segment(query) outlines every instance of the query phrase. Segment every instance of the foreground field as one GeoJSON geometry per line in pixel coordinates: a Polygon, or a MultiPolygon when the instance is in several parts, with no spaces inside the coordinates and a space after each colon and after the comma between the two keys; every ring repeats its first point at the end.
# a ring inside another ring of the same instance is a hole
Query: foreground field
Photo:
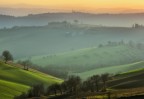
{"type": "Polygon", "coordinates": [[[116,89],[128,89],[135,88],[144,87],[144,83],[143,85],[144,79],[144,69],[142,68],[143,69],[138,69],[131,71],[119,74],[115,76],[114,77],[111,81],[110,80],[108,84],[109,88],[116,89]]]}
{"type": "Polygon", "coordinates": [[[48,86],[53,83],[58,83],[62,82],[62,80],[52,76],[44,74],[35,70],[26,71],[18,67],[5,64],[1,62],[0,63],[0,73],[1,71],[0,76],[0,99],[12,99],[13,97],[18,95],[22,93],[23,92],[27,92],[30,87],[31,86],[33,85],[42,83],[43,84],[46,86],[48,86]]]}
{"type": "MultiPolygon", "coordinates": [[[[107,83],[107,92],[100,92],[102,91],[96,92],[92,92],[88,91],[88,92],[83,91],[85,92],[80,92],[77,94],[72,96],[73,98],[74,99],[75,99],[76,96],[78,99],[84,98],[85,99],[143,99],[144,95],[144,83],[143,85],[144,79],[143,81],[144,77],[144,69],[142,68],[143,69],[138,69],[131,71],[123,73],[113,76],[112,75],[111,81],[110,79],[107,83]]],[[[65,98],[68,99],[72,99],[70,98],[65,98]]],[[[55,99],[57,98],[52,98],[55,99]]]]}
{"type": "Polygon", "coordinates": [[[27,92],[27,91],[30,87],[29,86],[16,83],[8,81],[2,80],[0,80],[0,99],[13,99],[13,97],[19,95],[23,92],[27,92]]]}
{"type": "MultiPolygon", "coordinates": [[[[140,87],[142,88],[137,88],[125,89],[117,90],[113,90],[106,92],[100,92],[96,93],[98,92],[89,93],[91,92],[87,93],[81,93],[76,97],[82,98],[80,97],[85,97],[87,99],[122,99],[124,98],[121,97],[126,97],[126,98],[123,99],[127,99],[132,99],[127,97],[134,97],[135,95],[135,97],[138,96],[144,97],[144,87],[140,87]]],[[[134,99],[138,99],[136,98],[131,98],[134,99]]],[[[137,98],[140,99],[144,99],[142,98],[137,98]]]]}

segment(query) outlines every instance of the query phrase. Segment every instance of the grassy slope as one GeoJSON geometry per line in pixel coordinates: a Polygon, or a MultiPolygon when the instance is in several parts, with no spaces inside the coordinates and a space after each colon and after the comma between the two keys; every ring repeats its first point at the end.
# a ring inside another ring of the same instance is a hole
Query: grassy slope
{"type": "Polygon", "coordinates": [[[0,80],[0,99],[11,99],[15,96],[19,95],[23,92],[25,92],[31,87],[28,86],[16,83],[3,80],[0,80]]]}
{"type": "Polygon", "coordinates": [[[110,88],[121,89],[133,88],[138,87],[144,87],[144,83],[143,85],[144,81],[144,69],[139,69],[131,71],[124,73],[120,74],[116,76],[115,76],[113,80],[111,80],[109,84],[110,88]]]}
{"type": "Polygon", "coordinates": [[[24,92],[28,90],[30,86],[34,85],[35,84],[42,83],[46,86],[47,86],[53,83],[58,83],[62,82],[62,80],[51,76],[49,75],[44,74],[35,70],[26,71],[21,69],[22,68],[15,67],[8,65],[6,65],[1,62],[0,63],[0,99],[10,99],[14,97],[15,95],[19,95],[22,92],[24,92]]]}
{"type": "Polygon", "coordinates": [[[78,50],[64,53],[55,55],[47,56],[42,56],[32,57],[32,62],[37,63],[35,64],[46,66],[44,65],[52,64],[62,66],[62,65],[69,66],[75,65],[82,66],[102,65],[106,65],[108,64],[110,66],[114,65],[118,65],[122,63],[124,64],[131,63],[133,59],[136,63],[136,61],[140,61],[144,58],[143,53],[144,55],[144,51],[136,48],[131,48],[127,46],[122,45],[120,46],[109,47],[97,48],[90,48],[78,50]]]}
{"type": "Polygon", "coordinates": [[[93,75],[98,74],[109,73],[113,74],[117,74],[123,72],[125,72],[137,69],[144,68],[144,61],[140,61],[142,62],[138,62],[129,64],[116,66],[112,66],[101,68],[99,68],[92,70],[80,73],[75,73],[73,74],[78,75],[84,79],[85,79],[93,75]]]}

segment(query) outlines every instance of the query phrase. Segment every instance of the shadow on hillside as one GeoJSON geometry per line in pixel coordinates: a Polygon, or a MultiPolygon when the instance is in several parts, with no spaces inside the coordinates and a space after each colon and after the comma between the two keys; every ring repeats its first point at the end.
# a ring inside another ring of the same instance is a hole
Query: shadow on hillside
{"type": "Polygon", "coordinates": [[[125,97],[117,98],[120,99],[144,99],[144,95],[141,95],[137,96],[125,97]]]}

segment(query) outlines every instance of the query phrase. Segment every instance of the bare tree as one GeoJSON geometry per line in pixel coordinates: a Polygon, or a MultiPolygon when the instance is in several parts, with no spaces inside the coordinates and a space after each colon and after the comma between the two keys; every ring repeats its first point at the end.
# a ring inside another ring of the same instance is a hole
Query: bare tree
{"type": "Polygon", "coordinates": [[[31,61],[27,60],[23,61],[21,61],[20,64],[24,66],[24,70],[29,70],[29,66],[32,64],[31,61]]]}

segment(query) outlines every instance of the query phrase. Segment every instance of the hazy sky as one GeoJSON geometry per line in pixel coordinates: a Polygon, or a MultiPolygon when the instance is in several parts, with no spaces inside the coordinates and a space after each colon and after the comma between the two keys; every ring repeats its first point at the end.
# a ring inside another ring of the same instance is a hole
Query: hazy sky
{"type": "Polygon", "coordinates": [[[70,10],[87,11],[95,11],[97,9],[103,9],[101,10],[109,9],[110,12],[112,8],[113,9],[117,10],[124,9],[136,9],[134,10],[138,9],[141,10],[139,9],[144,9],[144,0],[0,0],[0,6],[3,7],[1,6],[10,7],[24,7],[29,8],[38,7],[52,9],[57,9],[70,10]]]}
{"type": "Polygon", "coordinates": [[[144,0],[0,0],[0,5],[4,5],[19,4],[37,5],[43,5],[49,7],[49,6],[52,7],[50,6],[65,7],[72,7],[76,8],[74,7],[79,8],[88,7],[92,8],[90,7],[95,8],[118,8],[116,7],[121,8],[144,8],[144,0]]]}

